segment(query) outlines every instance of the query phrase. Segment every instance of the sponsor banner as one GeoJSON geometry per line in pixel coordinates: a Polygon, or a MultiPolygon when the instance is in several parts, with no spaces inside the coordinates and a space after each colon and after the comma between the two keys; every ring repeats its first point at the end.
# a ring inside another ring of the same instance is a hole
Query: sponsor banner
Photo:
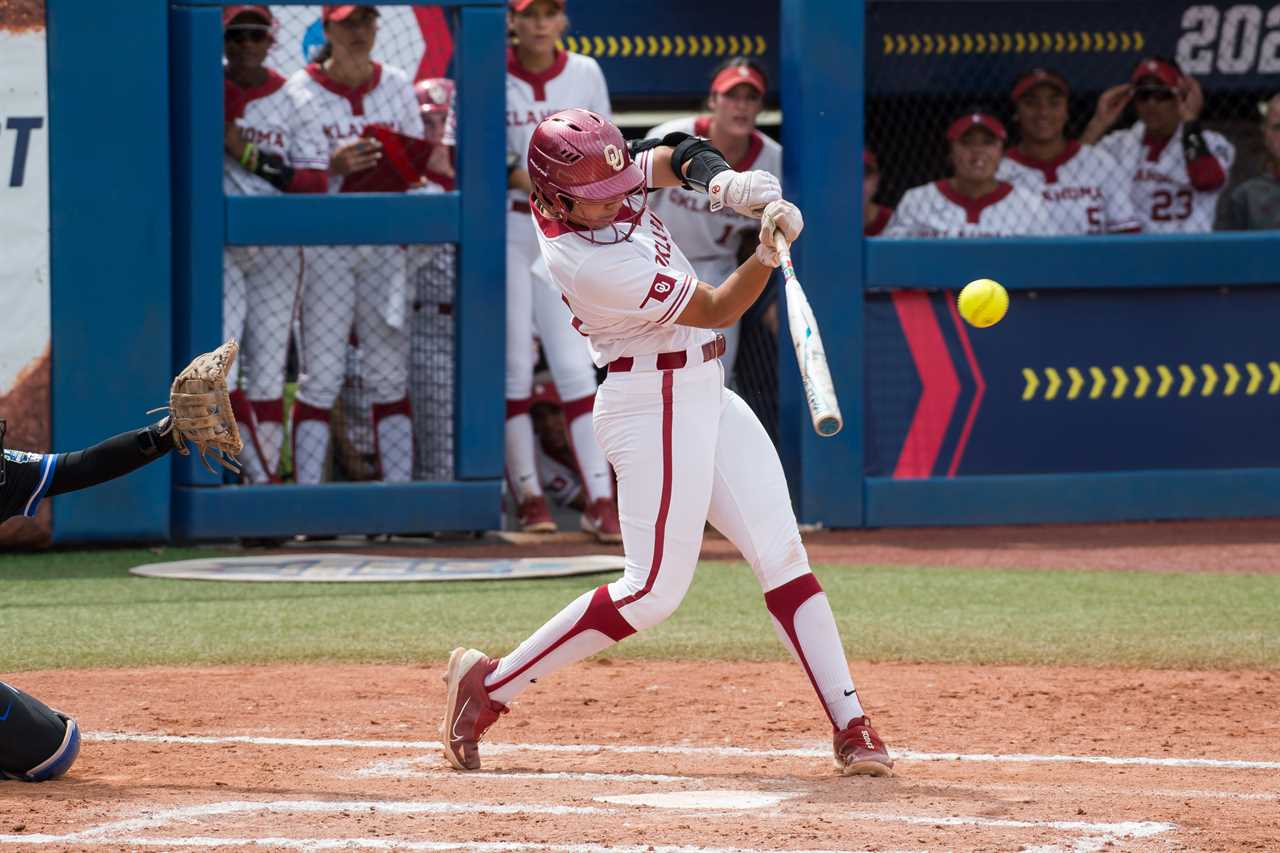
{"type": "MultiPolygon", "coordinates": [[[[0,270],[0,416],[7,421],[6,447],[44,452],[50,444],[50,331],[48,129],[45,14],[42,0],[14,0],[0,3],[0,135],[0,243],[4,248],[0,270]]],[[[0,544],[36,544],[48,541],[50,529],[49,502],[44,503],[36,520],[14,519],[0,525],[0,544]]]]}
{"type": "Polygon", "coordinates": [[[347,554],[289,554],[247,557],[213,558],[141,565],[130,569],[131,574],[157,578],[248,582],[388,582],[500,580],[552,577],[622,571],[625,565],[622,556],[601,555],[516,559],[455,559],[347,554]]]}
{"type": "Polygon", "coordinates": [[[1280,449],[1272,430],[1280,410],[1280,345],[1273,330],[1280,324],[1280,286],[1234,289],[1122,289],[1103,291],[1014,291],[1008,316],[993,328],[975,329],[960,320],[952,292],[897,291],[870,294],[866,303],[867,475],[906,478],[1192,469],[1280,468],[1280,449]]]}

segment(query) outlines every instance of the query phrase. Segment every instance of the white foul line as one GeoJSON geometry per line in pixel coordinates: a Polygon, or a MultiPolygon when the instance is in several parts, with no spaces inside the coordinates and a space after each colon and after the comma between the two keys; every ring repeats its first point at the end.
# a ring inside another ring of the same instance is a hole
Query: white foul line
{"type": "MultiPolygon", "coordinates": [[[[179,807],[100,824],[81,831],[60,835],[0,835],[0,843],[37,844],[160,844],[161,840],[171,846],[231,846],[235,844],[293,846],[303,849],[323,849],[314,845],[349,843],[349,839],[239,839],[192,837],[200,843],[190,844],[183,838],[159,839],[132,835],[141,831],[196,819],[250,813],[291,814],[298,813],[323,814],[352,812],[401,815],[479,813],[559,815],[617,815],[630,809],[620,809],[536,804],[518,805],[432,801],[357,801],[281,800],[273,801],[228,801],[179,807]]],[[[1104,822],[1023,820],[970,816],[900,815],[865,812],[846,812],[841,815],[851,820],[929,826],[968,826],[1015,829],[1048,829],[1080,833],[1101,833],[1122,838],[1149,838],[1176,828],[1171,823],[1149,821],[1104,822]]],[[[435,846],[417,849],[449,849],[478,846],[465,842],[424,842],[435,846]]],[[[670,851],[686,850],[710,853],[709,848],[674,848],[670,851]]],[[[642,846],[637,848],[612,848],[616,851],[656,849],[642,846]]],[[[512,847],[490,849],[518,849],[531,846],[514,843],[512,847]]],[[[565,848],[548,845],[541,849],[558,850],[565,848]]],[[[593,849],[575,844],[568,849],[593,849]]],[[[786,817],[767,812],[764,817],[786,817]]],[[[740,821],[739,814],[725,816],[740,821]]],[[[394,844],[389,838],[380,841],[394,844]]],[[[378,840],[365,840],[374,845],[378,840]]]]}
{"type": "MultiPolygon", "coordinates": [[[[1141,766],[1262,770],[1280,770],[1280,761],[1266,761],[1204,758],[1165,758],[1141,756],[1114,756],[1034,754],[990,754],[938,753],[892,748],[893,757],[908,760],[938,762],[1096,764],[1115,766],[1141,766]]],[[[581,754],[604,753],[631,754],[670,754],[760,758],[791,757],[830,758],[830,748],[754,749],[735,747],[664,745],[507,743],[485,742],[484,752],[490,755],[529,752],[581,754]]],[[[251,736],[195,736],[117,732],[98,732],[83,735],[88,740],[150,743],[215,744],[239,743],[249,745],[321,748],[390,749],[435,751],[441,749],[439,741],[381,740],[365,740],[333,738],[294,738],[251,736]]]]}

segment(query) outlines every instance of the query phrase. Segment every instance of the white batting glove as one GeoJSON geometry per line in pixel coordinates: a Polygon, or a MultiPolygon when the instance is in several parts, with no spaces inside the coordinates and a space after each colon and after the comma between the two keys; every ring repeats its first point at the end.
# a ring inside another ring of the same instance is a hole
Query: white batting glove
{"type": "Polygon", "coordinates": [[[744,216],[759,218],[766,205],[781,198],[780,183],[772,173],[760,170],[741,172],[726,170],[717,174],[708,184],[709,209],[715,213],[725,206],[744,216]]]}
{"type": "Polygon", "coordinates": [[[775,235],[781,234],[789,245],[800,235],[804,226],[803,217],[798,207],[789,201],[779,199],[768,204],[763,210],[759,240],[755,256],[761,263],[775,268],[782,264],[775,245],[775,235]]]}

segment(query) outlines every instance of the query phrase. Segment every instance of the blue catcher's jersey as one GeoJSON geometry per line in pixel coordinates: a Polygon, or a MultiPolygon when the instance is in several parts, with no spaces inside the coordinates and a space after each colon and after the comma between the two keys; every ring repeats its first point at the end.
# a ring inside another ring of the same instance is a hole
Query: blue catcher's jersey
{"type": "Polygon", "coordinates": [[[51,484],[57,461],[57,454],[44,454],[5,449],[3,453],[3,473],[0,484],[0,522],[16,515],[34,516],[41,500],[51,484]]]}

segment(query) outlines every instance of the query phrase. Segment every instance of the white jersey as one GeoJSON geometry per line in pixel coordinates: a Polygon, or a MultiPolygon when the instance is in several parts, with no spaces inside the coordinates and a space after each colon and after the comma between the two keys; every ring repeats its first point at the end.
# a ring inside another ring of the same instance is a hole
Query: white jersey
{"type": "Polygon", "coordinates": [[[1060,156],[1048,162],[1032,159],[1016,148],[1008,150],[997,171],[997,178],[1038,194],[1045,206],[1053,233],[1063,235],[1096,234],[1140,231],[1141,226],[1127,191],[1127,181],[1122,180],[1124,172],[1112,156],[1098,148],[1071,140],[1060,156]]]}
{"type": "MultiPolygon", "coordinates": [[[[1210,192],[1197,191],[1191,183],[1181,142],[1182,126],[1162,145],[1145,141],[1146,127],[1139,121],[1130,128],[1112,132],[1098,142],[1098,147],[1112,155],[1121,166],[1121,173],[1128,184],[1132,203],[1147,233],[1193,233],[1210,232],[1213,228],[1217,198],[1225,184],[1210,192]]],[[[1224,174],[1228,175],[1235,155],[1234,147],[1223,135],[1206,129],[1203,133],[1208,150],[1217,160],[1224,174]]]]}
{"type": "MultiPolygon", "coordinates": [[[[292,164],[295,168],[327,170],[333,153],[339,148],[358,139],[368,125],[378,125],[411,137],[422,138],[422,122],[412,82],[402,69],[374,62],[371,80],[356,88],[348,87],[331,79],[319,65],[311,64],[291,75],[286,88],[296,114],[296,138],[292,140],[292,164]]],[[[341,176],[330,175],[329,192],[337,192],[342,182],[341,176]]]]}
{"type": "MultiPolygon", "coordinates": [[[[611,108],[607,86],[602,71],[594,58],[558,50],[554,63],[545,71],[535,74],[524,69],[516,59],[514,49],[508,49],[506,91],[506,134],[508,159],[519,169],[526,169],[528,147],[535,129],[541,121],[561,110],[578,107],[593,111],[611,121],[611,108]]],[[[527,193],[513,188],[510,194],[511,202],[527,202],[527,193]]]]}
{"type": "MultiPolygon", "coordinates": [[[[572,324],[588,341],[594,364],[601,368],[620,356],[638,356],[683,350],[715,340],[713,330],[677,325],[676,321],[694,295],[698,282],[692,265],[675,243],[661,218],[646,207],[630,239],[612,244],[592,244],[570,224],[545,218],[535,206],[532,212],[543,259],[572,314],[572,324]]],[[[649,182],[652,178],[649,152],[642,152],[637,159],[649,182]]],[[[613,228],[594,232],[606,239],[613,238],[613,228]]]]}
{"type": "Polygon", "coordinates": [[[1039,197],[1030,191],[1001,181],[993,192],[976,199],[969,198],[954,191],[946,179],[908,189],[896,208],[884,233],[885,237],[981,237],[1036,236],[1052,234],[1046,210],[1039,197]]]}
{"type": "MultiPolygon", "coordinates": [[[[245,140],[263,151],[284,157],[286,163],[290,161],[291,126],[293,111],[291,102],[285,89],[287,80],[268,68],[266,81],[263,85],[246,89],[239,86],[228,78],[224,78],[224,92],[225,122],[236,124],[245,140]]],[[[224,153],[224,193],[241,195],[279,195],[279,190],[260,176],[253,174],[224,153]]]]}
{"type": "MultiPolygon", "coordinates": [[[[758,231],[758,221],[739,214],[727,207],[716,213],[710,212],[708,196],[704,193],[678,187],[659,190],[651,195],[649,203],[662,219],[687,256],[698,266],[708,259],[723,259],[734,269],[743,231],[758,231]]],[[[747,152],[740,161],[730,164],[735,171],[763,170],[781,178],[782,166],[782,148],[778,143],[758,131],[754,131],[747,152]]],[[[710,116],[692,116],[667,122],[648,131],[648,138],[660,138],[671,132],[682,132],[705,138],[710,134],[710,116]]],[[[719,286],[719,281],[707,282],[719,286]]]]}

